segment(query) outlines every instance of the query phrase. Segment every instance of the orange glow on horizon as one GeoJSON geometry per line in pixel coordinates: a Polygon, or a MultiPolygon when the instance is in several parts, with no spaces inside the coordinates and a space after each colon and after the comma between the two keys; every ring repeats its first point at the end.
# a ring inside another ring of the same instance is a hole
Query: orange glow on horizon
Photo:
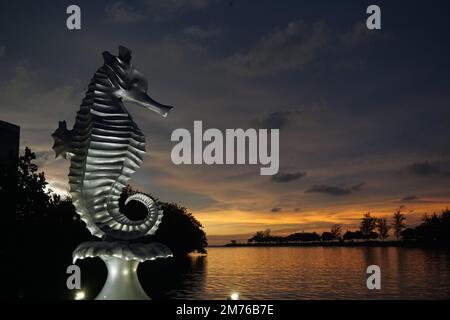
{"type": "MultiPolygon", "coordinates": [[[[359,227],[360,220],[365,213],[370,212],[373,217],[391,219],[396,209],[391,206],[372,208],[375,210],[368,210],[362,205],[346,207],[339,210],[335,209],[332,215],[328,214],[326,210],[313,210],[306,212],[283,211],[275,213],[269,212],[255,212],[231,210],[220,210],[211,212],[206,210],[196,211],[193,213],[203,225],[207,235],[222,236],[254,233],[261,230],[271,229],[274,234],[283,235],[296,232],[322,232],[329,229],[334,224],[341,224],[344,229],[354,230],[359,227]]],[[[433,203],[417,204],[413,207],[407,207],[401,211],[406,215],[406,226],[414,226],[420,223],[425,213],[439,213],[444,209],[450,206],[450,201],[437,201],[433,203]]]]}

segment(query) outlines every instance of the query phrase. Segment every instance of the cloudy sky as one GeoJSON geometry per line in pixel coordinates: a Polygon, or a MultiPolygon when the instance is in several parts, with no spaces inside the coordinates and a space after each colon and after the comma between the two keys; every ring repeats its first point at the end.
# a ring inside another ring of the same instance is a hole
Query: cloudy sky
{"type": "Polygon", "coordinates": [[[51,134],[63,118],[71,126],[92,74],[103,64],[101,54],[105,49],[117,55],[117,46],[121,44],[133,49],[133,65],[148,78],[150,97],[176,107],[166,119],[135,106],[127,108],[147,137],[147,153],[143,165],[135,175],[132,184],[166,201],[173,201],[188,207],[204,225],[212,244],[234,239],[245,239],[255,231],[267,228],[278,234],[327,229],[335,222],[354,229],[363,213],[369,212],[378,217],[389,216],[400,207],[407,215],[409,224],[416,224],[424,212],[438,211],[450,205],[450,46],[448,38],[450,7],[447,1],[377,1],[382,10],[382,31],[370,31],[365,28],[366,9],[373,1],[298,1],[148,0],[123,2],[107,1],[17,1],[0,4],[0,119],[21,125],[21,147],[30,146],[38,155],[38,160],[55,192],[67,192],[68,161],[53,159],[51,134]],[[204,128],[280,128],[280,173],[274,177],[259,176],[259,166],[175,166],[169,158],[174,143],[170,141],[170,133],[177,128],[193,129],[193,120],[202,120],[204,128]],[[81,7],[82,29],[77,31],[66,30],[66,6],[75,3],[81,7]]]}

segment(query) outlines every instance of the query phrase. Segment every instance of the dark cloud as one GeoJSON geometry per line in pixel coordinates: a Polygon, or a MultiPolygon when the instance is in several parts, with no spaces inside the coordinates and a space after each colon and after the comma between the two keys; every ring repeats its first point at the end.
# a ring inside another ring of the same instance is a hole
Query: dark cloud
{"type": "Polygon", "coordinates": [[[271,209],[271,212],[275,213],[283,211],[281,210],[283,209],[279,207],[275,207],[271,209]]]}
{"type": "Polygon", "coordinates": [[[154,21],[160,21],[169,19],[180,16],[187,13],[204,9],[210,5],[216,2],[216,0],[151,0],[145,1],[147,12],[151,15],[154,21]]]}
{"type": "Polygon", "coordinates": [[[442,173],[441,169],[439,164],[434,164],[427,161],[425,162],[415,163],[411,165],[410,165],[409,169],[412,174],[420,176],[429,176],[436,175],[442,173]]]}
{"type": "Polygon", "coordinates": [[[334,196],[344,196],[349,195],[353,192],[356,191],[360,191],[362,187],[365,183],[360,183],[360,184],[352,186],[348,188],[344,187],[327,185],[317,185],[313,186],[305,192],[308,193],[319,193],[326,194],[334,196]]]}
{"type": "Polygon", "coordinates": [[[271,177],[271,179],[273,182],[282,183],[286,183],[294,181],[306,176],[306,172],[295,172],[291,173],[287,172],[279,172],[279,173],[271,177]]]}
{"type": "Polygon", "coordinates": [[[301,112],[298,110],[281,110],[283,111],[278,111],[267,114],[258,119],[253,120],[251,124],[258,128],[269,129],[280,129],[286,126],[294,116],[301,112]]]}
{"type": "Polygon", "coordinates": [[[409,202],[407,201],[412,201],[419,200],[419,197],[415,195],[410,195],[408,196],[404,196],[406,197],[402,198],[402,201],[409,202]]]}
{"type": "MultiPolygon", "coordinates": [[[[322,57],[333,54],[333,61],[346,64],[340,59],[340,55],[348,56],[348,54],[364,45],[380,39],[385,39],[387,36],[376,35],[368,30],[364,22],[357,22],[350,31],[346,32],[333,31],[333,28],[322,21],[318,21],[314,23],[307,23],[301,20],[294,20],[283,26],[277,26],[270,32],[265,35],[246,52],[239,52],[229,56],[225,61],[225,65],[233,72],[245,76],[260,76],[269,75],[281,72],[292,71],[303,71],[306,66],[313,65],[322,57]]],[[[354,59],[351,64],[355,64],[354,59]]],[[[323,58],[321,61],[323,66],[323,58]]]]}
{"type": "Polygon", "coordinates": [[[108,19],[113,22],[122,23],[128,23],[141,21],[145,19],[145,15],[144,15],[134,8],[123,2],[119,1],[107,5],[105,9],[106,14],[108,19]]]}
{"type": "Polygon", "coordinates": [[[147,0],[139,8],[135,8],[124,1],[118,1],[107,4],[105,8],[106,15],[109,21],[119,23],[130,23],[143,21],[148,17],[155,22],[159,22],[183,15],[183,14],[207,8],[211,4],[215,2],[211,0],[175,0],[177,1],[169,0],[147,0]]]}
{"type": "Polygon", "coordinates": [[[351,190],[354,191],[360,191],[361,189],[365,184],[364,182],[359,184],[358,184],[351,187],[351,190]]]}
{"type": "Polygon", "coordinates": [[[282,71],[293,70],[300,70],[314,59],[319,50],[323,49],[328,44],[329,32],[324,23],[320,22],[313,24],[308,24],[301,21],[291,21],[286,26],[273,28],[273,31],[266,35],[248,52],[236,54],[228,58],[226,63],[238,74],[249,76],[264,75],[282,71]]]}
{"type": "Polygon", "coordinates": [[[338,49],[347,50],[351,50],[358,46],[363,45],[375,40],[379,40],[386,39],[389,37],[387,33],[382,34],[382,33],[374,33],[366,27],[366,23],[361,21],[356,23],[353,27],[353,29],[348,32],[344,33],[340,35],[336,35],[338,39],[337,38],[337,43],[339,47],[338,49]]]}
{"type": "Polygon", "coordinates": [[[195,38],[204,39],[208,39],[215,38],[220,36],[225,32],[225,28],[215,27],[202,27],[194,25],[184,29],[182,32],[186,35],[195,38]]]}

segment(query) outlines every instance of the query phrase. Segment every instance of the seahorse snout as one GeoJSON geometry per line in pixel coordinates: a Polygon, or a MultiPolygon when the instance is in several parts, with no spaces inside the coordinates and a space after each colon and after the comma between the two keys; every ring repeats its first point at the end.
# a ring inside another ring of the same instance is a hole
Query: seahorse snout
{"type": "Polygon", "coordinates": [[[127,101],[128,100],[133,103],[137,104],[147,109],[157,113],[164,117],[166,117],[171,109],[173,109],[173,107],[172,106],[164,105],[154,100],[144,92],[140,92],[131,95],[127,97],[127,101]]]}

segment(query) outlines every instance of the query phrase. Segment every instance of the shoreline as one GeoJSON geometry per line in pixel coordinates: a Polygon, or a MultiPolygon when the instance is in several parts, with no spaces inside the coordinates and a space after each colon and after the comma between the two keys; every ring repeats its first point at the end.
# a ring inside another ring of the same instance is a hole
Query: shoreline
{"type": "Polygon", "coordinates": [[[411,248],[450,249],[447,245],[443,244],[431,243],[406,243],[399,241],[387,241],[383,242],[379,241],[363,241],[361,242],[323,242],[301,243],[239,243],[231,244],[231,243],[220,246],[214,246],[217,247],[226,247],[230,248],[237,247],[400,247],[411,248]]]}

